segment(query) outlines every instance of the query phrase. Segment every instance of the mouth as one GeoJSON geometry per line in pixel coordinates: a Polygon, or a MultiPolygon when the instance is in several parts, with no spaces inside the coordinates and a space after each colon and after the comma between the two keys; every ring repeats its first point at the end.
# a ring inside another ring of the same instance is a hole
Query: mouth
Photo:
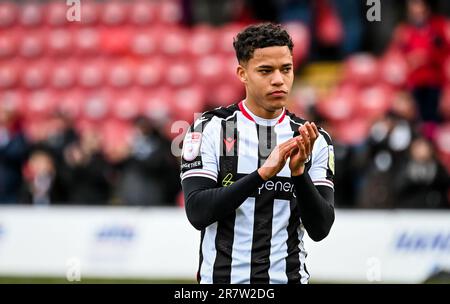
{"type": "Polygon", "coordinates": [[[268,94],[270,96],[278,97],[282,97],[287,95],[287,92],[283,90],[275,90],[277,91],[273,91],[268,94]]]}

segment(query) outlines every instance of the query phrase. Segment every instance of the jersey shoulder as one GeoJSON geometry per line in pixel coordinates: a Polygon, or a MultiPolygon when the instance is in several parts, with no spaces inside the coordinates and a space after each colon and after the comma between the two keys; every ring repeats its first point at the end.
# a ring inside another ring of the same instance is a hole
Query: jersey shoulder
{"type": "Polygon", "coordinates": [[[239,106],[238,108],[237,104],[234,104],[227,107],[220,107],[204,112],[191,126],[191,131],[202,132],[205,128],[215,117],[219,119],[218,121],[223,120],[225,120],[233,116],[236,111],[240,111],[239,106]]]}

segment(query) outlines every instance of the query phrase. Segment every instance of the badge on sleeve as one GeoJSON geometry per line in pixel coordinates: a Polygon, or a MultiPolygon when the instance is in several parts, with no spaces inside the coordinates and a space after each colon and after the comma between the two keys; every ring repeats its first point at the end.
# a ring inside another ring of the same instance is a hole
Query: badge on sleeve
{"type": "Polygon", "coordinates": [[[334,150],[333,146],[329,145],[328,148],[328,165],[334,176],[335,172],[335,157],[334,150]]]}
{"type": "Polygon", "coordinates": [[[200,153],[200,149],[202,136],[202,133],[198,132],[191,132],[186,135],[183,145],[183,159],[189,162],[194,160],[200,153]]]}

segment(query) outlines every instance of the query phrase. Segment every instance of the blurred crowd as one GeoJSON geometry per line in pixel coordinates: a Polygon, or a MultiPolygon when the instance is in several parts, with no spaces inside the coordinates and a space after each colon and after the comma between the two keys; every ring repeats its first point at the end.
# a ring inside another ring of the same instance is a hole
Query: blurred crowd
{"type": "Polygon", "coordinates": [[[365,1],[345,0],[281,0],[254,1],[250,0],[81,1],[81,22],[67,23],[65,1],[0,1],[0,204],[18,203],[42,205],[57,204],[128,205],[146,206],[183,204],[180,194],[179,161],[172,153],[171,144],[180,134],[170,128],[176,120],[194,121],[194,114],[221,105],[231,104],[243,97],[243,88],[234,76],[235,60],[231,40],[240,28],[252,22],[269,21],[282,23],[292,35],[295,45],[294,57],[297,76],[290,108],[299,115],[316,121],[333,135],[336,156],[336,206],[343,208],[450,208],[450,5],[449,1],[427,1],[421,0],[381,1],[381,22],[367,22],[365,1]],[[309,65],[322,62],[338,63],[341,67],[334,83],[323,93],[302,80],[301,75],[309,65]]]}

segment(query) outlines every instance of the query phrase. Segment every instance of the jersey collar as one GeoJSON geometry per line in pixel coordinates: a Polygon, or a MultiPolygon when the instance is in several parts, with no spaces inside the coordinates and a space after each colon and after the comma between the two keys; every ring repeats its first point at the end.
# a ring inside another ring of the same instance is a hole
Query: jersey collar
{"type": "Polygon", "coordinates": [[[273,125],[280,124],[284,119],[286,115],[286,111],[284,107],[282,112],[279,117],[272,119],[265,119],[255,115],[248,109],[243,100],[243,101],[239,102],[238,106],[243,115],[248,119],[258,124],[265,125],[273,125]]]}

